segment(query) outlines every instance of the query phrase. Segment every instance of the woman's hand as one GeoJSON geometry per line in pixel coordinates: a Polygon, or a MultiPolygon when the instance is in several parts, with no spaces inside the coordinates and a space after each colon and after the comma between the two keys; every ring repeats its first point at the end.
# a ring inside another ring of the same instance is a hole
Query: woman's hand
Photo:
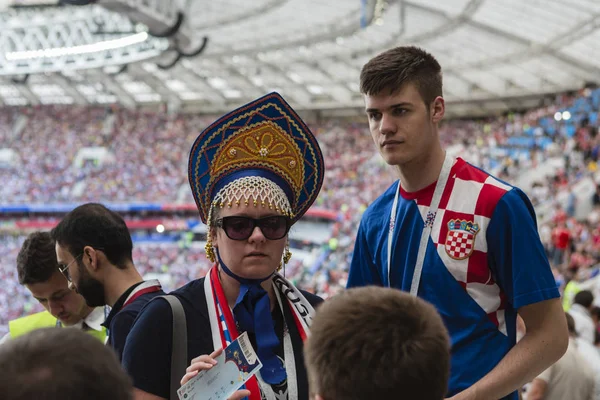
{"type": "MultiPolygon", "coordinates": [[[[222,353],[223,349],[219,349],[208,355],[202,355],[193,359],[190,366],[186,369],[186,373],[181,380],[180,383],[182,386],[195,376],[201,371],[210,369],[217,364],[216,358],[222,353]]],[[[238,390],[227,400],[240,400],[250,395],[250,391],[246,390],[238,390]]]]}
{"type": "Polygon", "coordinates": [[[197,375],[200,371],[212,369],[211,368],[218,363],[215,359],[217,357],[222,353],[223,349],[219,349],[208,355],[202,355],[193,359],[190,366],[186,369],[186,373],[181,380],[181,385],[183,385],[189,381],[192,378],[197,375]]]}

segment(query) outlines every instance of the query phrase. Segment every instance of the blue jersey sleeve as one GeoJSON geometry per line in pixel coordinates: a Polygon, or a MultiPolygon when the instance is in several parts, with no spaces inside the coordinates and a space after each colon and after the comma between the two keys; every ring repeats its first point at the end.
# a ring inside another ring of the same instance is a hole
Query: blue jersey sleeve
{"type": "Polygon", "coordinates": [[[148,303],[139,314],[128,336],[124,347],[122,363],[127,373],[131,376],[135,388],[160,397],[169,398],[170,394],[170,385],[172,330],[172,313],[171,308],[167,301],[162,299],[156,299],[148,303]]]}
{"type": "Polygon", "coordinates": [[[369,244],[365,220],[366,214],[358,229],[354,250],[350,266],[349,276],[347,284],[347,288],[371,285],[382,285],[382,282],[376,266],[375,261],[369,248],[369,244]]]}
{"type": "Polygon", "coordinates": [[[526,195],[520,190],[515,188],[506,193],[497,204],[487,230],[488,256],[488,262],[498,284],[503,290],[507,296],[507,300],[517,309],[521,307],[553,298],[559,297],[559,292],[538,233],[534,209],[526,195]]]}

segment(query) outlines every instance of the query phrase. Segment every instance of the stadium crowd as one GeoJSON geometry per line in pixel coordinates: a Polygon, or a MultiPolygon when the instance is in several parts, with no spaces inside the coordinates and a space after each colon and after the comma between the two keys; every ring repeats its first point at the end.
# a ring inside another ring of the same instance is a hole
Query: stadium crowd
{"type": "MultiPolygon", "coordinates": [[[[0,147],[13,149],[19,161],[0,165],[0,205],[78,202],[132,202],[141,201],[159,203],[192,202],[186,180],[188,151],[197,133],[211,121],[210,117],[141,112],[122,109],[86,108],[54,106],[30,108],[6,108],[0,111],[0,147]],[[82,147],[105,147],[115,160],[74,163],[82,147]],[[25,121],[22,129],[14,129],[18,120],[25,121]]],[[[560,95],[547,105],[524,113],[486,119],[449,121],[442,127],[442,140],[460,156],[511,183],[516,183],[523,171],[534,168],[550,158],[564,157],[564,166],[525,189],[535,205],[551,203],[554,211],[550,218],[540,221],[540,234],[548,252],[558,282],[562,287],[578,273],[581,280],[595,276],[600,260],[600,186],[592,199],[595,209],[586,219],[575,219],[576,203],[571,195],[567,204],[556,203],[559,192],[570,192],[574,184],[584,178],[595,178],[600,147],[599,123],[600,89],[587,89],[575,94],[560,95]]],[[[355,235],[363,210],[394,180],[394,172],[385,165],[375,150],[366,123],[332,120],[310,124],[321,144],[326,164],[325,184],[315,206],[338,212],[331,240],[321,246],[323,256],[317,269],[309,268],[297,261],[288,266],[287,274],[300,286],[326,298],[344,288],[355,235]]],[[[204,275],[210,266],[201,246],[153,243],[135,245],[134,260],[142,272],[168,276],[173,289],[204,275]]],[[[5,331],[8,320],[42,308],[16,280],[15,261],[24,233],[5,233],[0,238],[0,278],[4,283],[0,289],[0,335],[5,331]]]]}

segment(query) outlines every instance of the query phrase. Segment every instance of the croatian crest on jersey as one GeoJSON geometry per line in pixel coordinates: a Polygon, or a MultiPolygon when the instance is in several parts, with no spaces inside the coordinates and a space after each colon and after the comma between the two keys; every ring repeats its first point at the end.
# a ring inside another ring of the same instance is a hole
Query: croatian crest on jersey
{"type": "Polygon", "coordinates": [[[456,260],[463,260],[469,257],[473,252],[476,236],[480,229],[479,225],[471,221],[453,219],[448,222],[448,231],[445,243],[445,250],[449,257],[456,260]]]}

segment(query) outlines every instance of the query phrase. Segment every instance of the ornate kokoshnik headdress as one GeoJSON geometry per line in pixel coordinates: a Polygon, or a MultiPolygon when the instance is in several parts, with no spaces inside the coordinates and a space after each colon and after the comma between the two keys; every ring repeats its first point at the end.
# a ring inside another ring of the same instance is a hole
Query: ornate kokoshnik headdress
{"type": "MultiPolygon", "coordinates": [[[[201,220],[211,228],[214,208],[235,207],[243,203],[247,205],[251,203],[257,207],[267,207],[290,217],[294,223],[303,215],[315,200],[323,183],[324,169],[323,156],[314,135],[296,113],[278,93],[271,93],[225,115],[205,129],[194,142],[190,153],[188,177],[201,220]]],[[[206,254],[215,262],[214,252],[208,241],[206,254]]]]}
{"type": "MultiPolygon", "coordinates": [[[[260,375],[268,384],[278,384],[287,378],[287,369],[278,358],[277,351],[279,343],[271,313],[269,296],[260,284],[273,275],[259,279],[248,279],[237,275],[224,264],[217,249],[212,249],[211,236],[215,207],[236,207],[242,204],[269,208],[296,221],[304,214],[316,198],[322,185],[324,173],[324,166],[322,154],[315,138],[306,125],[278,93],[271,93],[244,106],[224,116],[212,124],[199,135],[192,147],[189,162],[189,181],[202,221],[208,225],[207,256],[214,262],[218,259],[222,270],[240,283],[240,291],[232,311],[239,326],[235,327],[233,322],[224,324],[215,322],[211,329],[223,329],[222,337],[226,336],[225,332],[247,331],[255,333],[258,355],[263,365],[260,375]]],[[[220,280],[216,273],[217,269],[212,269],[206,281],[213,289],[206,290],[215,300],[213,304],[221,310],[223,315],[227,314],[226,300],[219,301],[220,280]]],[[[287,247],[283,257],[286,264],[291,256],[287,247]]],[[[285,356],[288,363],[294,358],[285,356]]]]}

